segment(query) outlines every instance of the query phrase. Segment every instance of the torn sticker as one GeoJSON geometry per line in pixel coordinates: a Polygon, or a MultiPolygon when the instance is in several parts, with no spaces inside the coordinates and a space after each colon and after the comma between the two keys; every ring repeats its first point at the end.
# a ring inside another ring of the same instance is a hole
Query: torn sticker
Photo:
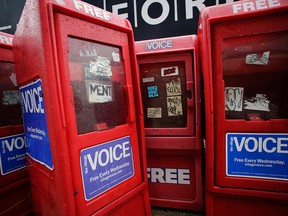
{"type": "Polygon", "coordinates": [[[246,57],[246,64],[263,65],[267,65],[269,61],[270,53],[270,51],[267,51],[263,53],[261,57],[256,54],[248,54],[246,57]]]}
{"type": "Polygon", "coordinates": [[[153,108],[147,108],[147,118],[162,118],[162,108],[160,107],[157,107],[153,108]]]}
{"type": "Polygon", "coordinates": [[[161,75],[162,77],[171,76],[179,75],[179,71],[178,66],[171,66],[173,67],[169,67],[161,68],[161,75]]]}
{"type": "Polygon", "coordinates": [[[242,87],[225,87],[225,110],[228,111],[239,111],[241,112],[243,108],[242,109],[243,100],[244,88],[242,87]]]}
{"type": "Polygon", "coordinates": [[[181,96],[174,96],[172,97],[167,97],[167,106],[168,116],[179,116],[183,115],[183,111],[182,106],[181,96]]]}
{"type": "Polygon", "coordinates": [[[269,106],[270,101],[268,99],[266,95],[267,94],[256,94],[256,97],[253,97],[244,101],[245,106],[244,109],[252,110],[263,111],[270,111],[269,106]]]}
{"type": "Polygon", "coordinates": [[[171,96],[180,95],[182,94],[181,89],[181,83],[180,78],[175,79],[177,80],[172,80],[166,83],[166,88],[167,96],[171,96]]]}
{"type": "Polygon", "coordinates": [[[157,98],[159,96],[158,87],[157,85],[152,85],[154,86],[147,86],[147,94],[148,98],[157,98]]]}

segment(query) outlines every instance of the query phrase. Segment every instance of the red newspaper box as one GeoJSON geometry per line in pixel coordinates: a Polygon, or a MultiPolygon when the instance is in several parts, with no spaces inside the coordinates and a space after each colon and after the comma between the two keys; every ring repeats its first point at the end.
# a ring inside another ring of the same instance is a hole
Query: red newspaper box
{"type": "Polygon", "coordinates": [[[253,1],[242,1],[220,6],[210,7],[202,11],[199,26],[199,33],[204,84],[206,125],[206,182],[207,188],[206,201],[206,215],[278,215],[287,215],[288,209],[288,104],[287,96],[288,92],[288,47],[288,2],[284,0],[255,0],[253,1]]]}
{"type": "Polygon", "coordinates": [[[1,115],[0,120],[0,168],[1,172],[0,177],[0,215],[24,215],[32,212],[32,204],[29,179],[26,167],[26,161],[25,157],[26,151],[25,139],[24,134],[21,108],[18,85],[17,85],[15,69],[12,48],[12,44],[13,36],[5,33],[0,32],[0,111],[1,115]]]}
{"type": "Polygon", "coordinates": [[[185,36],[170,38],[166,38],[136,42],[136,53],[139,66],[142,98],[144,117],[145,137],[147,149],[148,182],[151,205],[154,206],[201,211],[202,209],[202,147],[200,123],[200,82],[198,40],[196,35],[185,36]]]}
{"type": "Polygon", "coordinates": [[[132,28],[127,20],[118,16],[78,0],[59,0],[55,1],[41,0],[27,0],[14,37],[13,47],[23,112],[25,136],[27,141],[28,167],[31,183],[35,213],[49,215],[136,215],[150,215],[150,208],[146,175],[143,116],[137,71],[132,28]]]}

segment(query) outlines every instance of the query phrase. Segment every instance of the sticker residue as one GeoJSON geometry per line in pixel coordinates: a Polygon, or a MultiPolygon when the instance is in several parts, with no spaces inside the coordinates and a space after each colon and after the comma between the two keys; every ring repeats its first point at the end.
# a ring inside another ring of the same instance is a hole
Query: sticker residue
{"type": "Polygon", "coordinates": [[[112,75],[111,65],[109,59],[108,59],[105,57],[96,56],[95,59],[95,61],[90,61],[89,68],[89,72],[94,75],[100,77],[105,77],[110,78],[112,75]]]}
{"type": "Polygon", "coordinates": [[[267,65],[269,61],[270,51],[267,51],[263,53],[262,56],[260,56],[256,54],[248,54],[246,57],[246,64],[261,65],[267,65]]]}
{"type": "Polygon", "coordinates": [[[162,118],[162,108],[160,107],[157,107],[153,108],[147,108],[147,118],[162,118]]]}

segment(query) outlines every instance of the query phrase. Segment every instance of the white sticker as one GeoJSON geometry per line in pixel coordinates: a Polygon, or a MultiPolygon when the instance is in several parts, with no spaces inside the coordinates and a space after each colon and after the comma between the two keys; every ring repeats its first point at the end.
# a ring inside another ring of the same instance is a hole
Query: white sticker
{"type": "Polygon", "coordinates": [[[181,82],[180,78],[175,79],[177,80],[171,80],[171,81],[166,83],[166,88],[167,96],[171,96],[180,95],[182,94],[181,89],[181,82]]]}
{"type": "Polygon", "coordinates": [[[9,78],[10,78],[10,79],[14,86],[19,86],[17,85],[16,74],[14,73],[12,73],[9,78]]]}
{"type": "Polygon", "coordinates": [[[171,66],[173,67],[169,67],[161,68],[161,75],[162,77],[171,76],[179,75],[179,71],[178,66],[171,66]]]}
{"type": "Polygon", "coordinates": [[[147,108],[147,118],[162,118],[162,108],[160,107],[157,107],[153,108],[147,108]]]}
{"type": "Polygon", "coordinates": [[[120,62],[120,57],[119,53],[112,52],[112,58],[114,62],[120,62]]]}
{"type": "Polygon", "coordinates": [[[269,51],[262,53],[262,56],[258,56],[257,54],[248,54],[246,57],[246,64],[263,65],[267,65],[269,61],[270,51],[269,51]]]}
{"type": "Polygon", "coordinates": [[[242,109],[243,100],[244,88],[242,87],[225,87],[225,110],[228,111],[242,111],[243,107],[242,109]]]}
{"type": "Polygon", "coordinates": [[[265,111],[270,111],[269,106],[270,101],[268,99],[266,95],[267,94],[256,94],[256,97],[252,97],[251,99],[248,99],[244,101],[245,106],[244,109],[252,110],[265,111]]]}
{"type": "Polygon", "coordinates": [[[168,116],[179,116],[183,115],[183,111],[182,106],[181,96],[174,96],[172,97],[167,97],[167,106],[168,116]]]}
{"type": "Polygon", "coordinates": [[[142,81],[143,83],[154,82],[155,78],[154,80],[154,77],[146,77],[148,78],[143,78],[142,81]]]}
{"type": "Polygon", "coordinates": [[[108,85],[95,82],[87,82],[88,95],[88,99],[89,103],[103,103],[112,101],[112,85],[108,85]]]}

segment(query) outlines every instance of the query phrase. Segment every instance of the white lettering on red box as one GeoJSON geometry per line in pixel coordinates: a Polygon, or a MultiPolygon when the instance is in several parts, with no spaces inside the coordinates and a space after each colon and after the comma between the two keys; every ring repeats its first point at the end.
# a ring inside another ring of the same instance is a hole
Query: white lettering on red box
{"type": "Polygon", "coordinates": [[[87,14],[104,20],[110,20],[110,16],[109,12],[107,12],[101,9],[86,3],[78,0],[73,0],[74,6],[76,10],[81,11],[82,11],[87,14]]]}
{"type": "Polygon", "coordinates": [[[190,184],[190,170],[188,169],[167,168],[147,168],[147,172],[148,178],[151,183],[162,183],[181,184],[190,184]]]}
{"type": "Polygon", "coordinates": [[[0,43],[12,45],[12,42],[13,38],[12,37],[8,37],[4,35],[0,35],[0,43]]]}
{"type": "Polygon", "coordinates": [[[172,48],[173,46],[172,40],[165,40],[163,41],[154,41],[146,43],[146,50],[155,50],[159,49],[172,48]]]}
{"type": "Polygon", "coordinates": [[[238,4],[234,4],[232,5],[233,9],[233,13],[235,14],[243,12],[248,12],[265,9],[276,7],[281,5],[282,4],[278,1],[280,0],[256,0],[254,3],[253,1],[243,2],[238,4]]]}

